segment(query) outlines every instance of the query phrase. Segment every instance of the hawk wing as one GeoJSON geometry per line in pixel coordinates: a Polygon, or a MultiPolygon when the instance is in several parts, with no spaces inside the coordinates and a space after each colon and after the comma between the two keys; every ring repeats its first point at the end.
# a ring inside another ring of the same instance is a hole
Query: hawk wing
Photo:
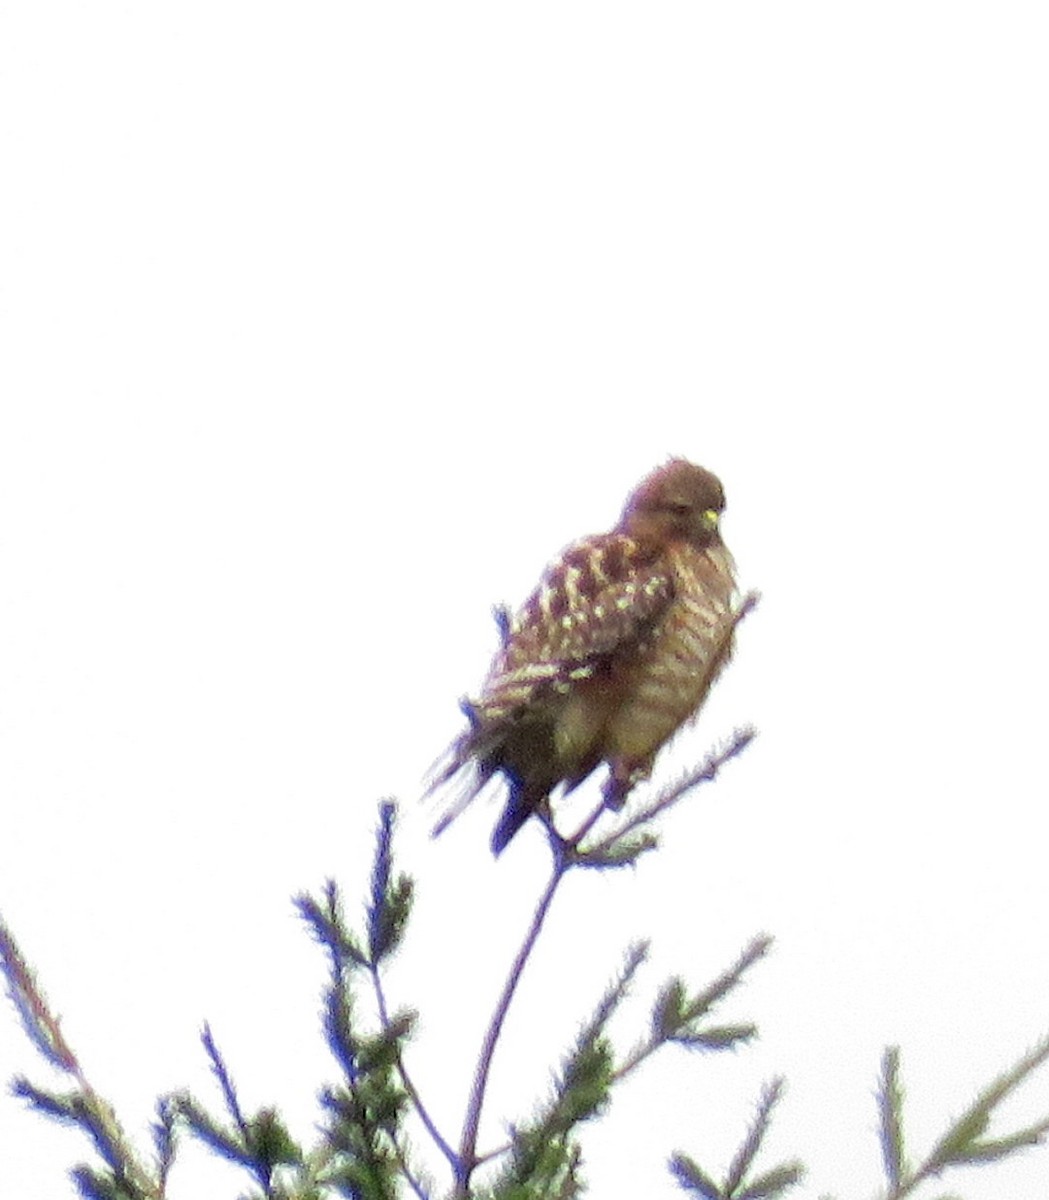
{"type": "Polygon", "coordinates": [[[511,621],[479,697],[462,702],[471,725],[451,748],[450,758],[430,789],[440,786],[472,760],[480,769],[466,792],[442,817],[433,833],[440,833],[475,797],[495,771],[504,769],[513,787],[524,787],[536,801],[574,773],[579,764],[560,761],[553,738],[557,716],[579,685],[605,668],[617,655],[632,653],[669,607],[674,597],[674,579],[657,552],[622,534],[612,533],[575,542],[546,570],[540,584],[511,621]]]}
{"type": "Polygon", "coordinates": [[[574,682],[589,677],[609,657],[634,647],[670,606],[674,593],[673,578],[658,554],[623,534],[611,534],[582,540],[567,548],[545,573],[541,583],[511,622],[505,644],[493,663],[480,697],[470,705],[481,727],[522,709],[545,694],[564,694],[574,682]]]}

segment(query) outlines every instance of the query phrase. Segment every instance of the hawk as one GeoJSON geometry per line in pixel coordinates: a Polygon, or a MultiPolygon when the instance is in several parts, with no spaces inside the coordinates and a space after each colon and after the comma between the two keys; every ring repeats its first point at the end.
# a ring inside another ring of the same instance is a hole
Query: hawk
{"type": "Polygon", "coordinates": [[[440,833],[497,772],[505,777],[510,793],[490,842],[497,856],[534,811],[545,810],[549,796],[560,785],[570,792],[604,762],[609,770],[603,793],[606,806],[618,810],[632,787],[649,774],[658,751],[683,724],[695,716],[732,650],[736,595],[733,560],[721,539],[718,521],[725,505],[722,485],[712,472],[676,457],[649,474],[630,494],[616,528],[570,544],[546,570],[537,588],[511,620],[499,614],[502,642],[478,696],[461,702],[470,726],[451,747],[450,761],[433,786],[442,784],[470,765],[475,770],[464,798],[440,820],[433,833],[440,833]]]}

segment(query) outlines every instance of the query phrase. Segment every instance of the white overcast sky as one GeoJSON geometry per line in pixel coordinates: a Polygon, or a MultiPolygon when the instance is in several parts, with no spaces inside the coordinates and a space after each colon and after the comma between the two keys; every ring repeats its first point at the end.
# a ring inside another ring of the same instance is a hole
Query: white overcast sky
{"type": "MultiPolygon", "coordinates": [[[[634,480],[673,452],[720,473],[729,497],[724,536],[763,601],[703,716],[661,763],[671,774],[743,722],[761,729],[752,750],[666,822],[664,849],[629,875],[570,878],[530,968],[496,1065],[484,1145],[546,1088],[547,1074],[635,936],[653,937],[653,955],[616,1030],[626,1046],[667,972],[705,983],[762,929],[778,946],[722,1014],[761,1025],[758,1045],[717,1059],[665,1056],[633,1079],[586,1143],[595,1197],[678,1195],[662,1164],[679,1147],[717,1170],[739,1141],[763,1079],[788,1076],[768,1160],[799,1155],[811,1169],[802,1196],[868,1200],[880,1181],[872,1095],[883,1045],[901,1043],[915,1158],[983,1084],[1049,1030],[1045,800],[1045,465],[1049,311],[1049,19],[1040,3],[435,4],[21,3],[0,15],[0,909],[21,939],[92,1078],[141,1138],[157,1093],[187,1084],[218,1105],[196,1036],[208,1018],[251,1108],[276,1101],[308,1136],[316,1087],[335,1076],[316,1021],[323,961],[292,914],[289,896],[334,874],[355,904],[364,891],[378,797],[402,799],[402,865],[418,875],[418,918],[390,981],[391,1002],[423,1011],[412,1065],[442,1127],[455,1137],[480,1032],[547,869],[543,839],[529,827],[497,864],[486,850],[496,806],[480,802],[441,842],[429,842],[420,780],[460,725],[455,699],[478,685],[496,641],[490,605],[523,600],[546,560],[572,537],[609,526],[634,480]]],[[[3,1195],[62,1200],[86,1143],[0,1095],[3,1195]]],[[[952,1183],[971,1200],[1041,1197],[1049,1191],[1049,1151],[952,1183]]],[[[235,1197],[249,1182],[194,1152],[172,1182],[171,1200],[235,1197]]],[[[0,1018],[0,1074],[50,1082],[8,1009],[0,1018]]],[[[1013,1123],[1049,1111],[1049,1076],[1042,1073],[1008,1112],[1013,1123]]]]}

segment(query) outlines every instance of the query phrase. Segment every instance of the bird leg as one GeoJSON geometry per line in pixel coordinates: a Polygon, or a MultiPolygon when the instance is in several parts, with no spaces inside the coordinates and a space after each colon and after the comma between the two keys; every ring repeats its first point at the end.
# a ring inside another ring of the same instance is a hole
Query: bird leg
{"type": "Polygon", "coordinates": [[[605,807],[611,811],[618,812],[622,809],[630,792],[636,784],[648,778],[651,771],[651,762],[639,764],[618,760],[611,764],[609,776],[603,787],[603,798],[605,807]]]}

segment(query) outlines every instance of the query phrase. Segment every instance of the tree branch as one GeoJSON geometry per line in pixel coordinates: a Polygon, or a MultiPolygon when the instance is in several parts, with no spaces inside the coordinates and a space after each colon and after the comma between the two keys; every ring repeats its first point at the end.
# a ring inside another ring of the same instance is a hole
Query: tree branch
{"type": "MultiPolygon", "coordinates": [[[[459,1161],[455,1151],[440,1132],[424,1104],[404,1064],[399,1048],[396,1057],[396,1065],[401,1082],[418,1116],[434,1143],[455,1170],[459,1161]]],[[[382,1029],[388,1034],[391,1029],[391,1022],[377,963],[371,963],[369,969],[373,983],[378,1013],[382,1029]]],[[[408,1170],[399,1146],[398,1154],[401,1159],[405,1175],[416,1194],[423,1200],[425,1195],[420,1186],[408,1170]]]]}
{"type": "Polygon", "coordinates": [[[476,1151],[478,1132],[493,1056],[505,1020],[525,966],[535,945],[559,884],[573,862],[565,852],[563,842],[561,853],[555,847],[554,868],[549,881],[538,902],[524,940],[514,960],[485,1035],[479,1055],[461,1137],[459,1153],[455,1165],[456,1177],[455,1200],[467,1200],[470,1177],[479,1160],[476,1151]]]}

